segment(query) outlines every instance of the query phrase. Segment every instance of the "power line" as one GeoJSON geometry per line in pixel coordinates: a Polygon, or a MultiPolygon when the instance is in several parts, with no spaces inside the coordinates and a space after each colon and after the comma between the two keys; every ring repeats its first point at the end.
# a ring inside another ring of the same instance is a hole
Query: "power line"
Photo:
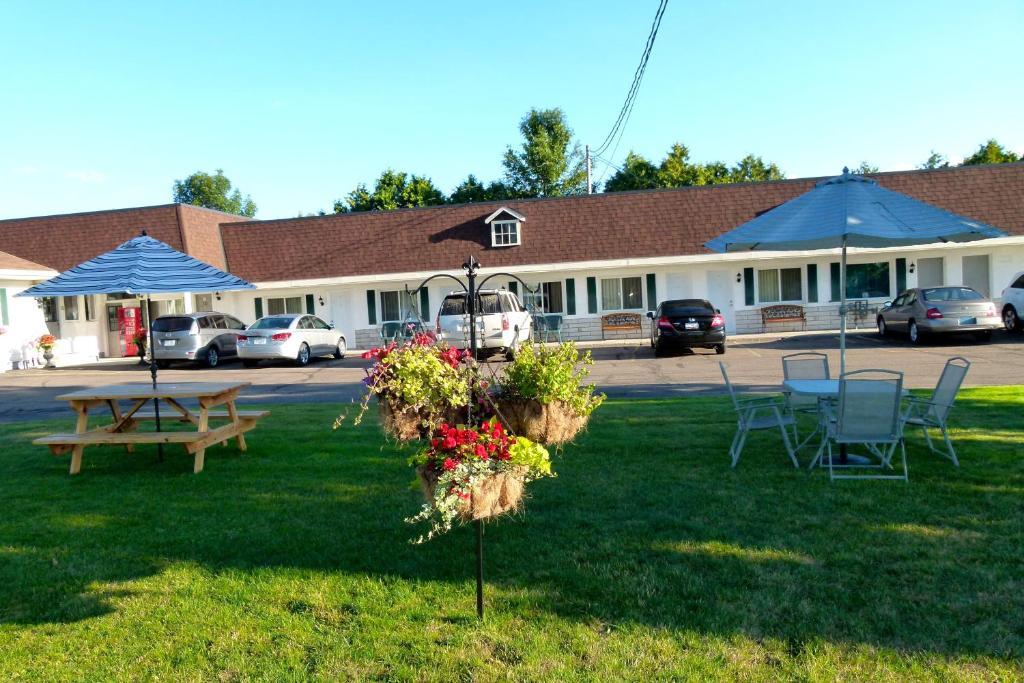
{"type": "Polygon", "coordinates": [[[634,74],[634,78],[619,114],[612,128],[602,143],[594,150],[594,154],[601,154],[606,151],[616,137],[621,138],[630,115],[653,47],[668,0],[660,0],[640,62],[634,74]]]}

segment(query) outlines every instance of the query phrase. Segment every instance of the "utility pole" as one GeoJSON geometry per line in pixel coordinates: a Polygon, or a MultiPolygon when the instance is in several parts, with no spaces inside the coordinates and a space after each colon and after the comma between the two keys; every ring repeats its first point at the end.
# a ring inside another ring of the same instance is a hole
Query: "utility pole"
{"type": "Polygon", "coordinates": [[[585,145],[585,158],[587,177],[587,191],[588,195],[593,193],[592,178],[592,170],[590,150],[589,145],[585,145]]]}

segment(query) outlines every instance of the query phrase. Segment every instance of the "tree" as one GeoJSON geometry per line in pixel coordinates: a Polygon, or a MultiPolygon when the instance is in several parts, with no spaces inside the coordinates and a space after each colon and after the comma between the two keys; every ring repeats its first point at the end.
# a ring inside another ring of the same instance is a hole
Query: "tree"
{"type": "Polygon", "coordinates": [[[244,198],[237,188],[233,190],[230,180],[225,176],[222,169],[216,169],[215,174],[211,175],[200,171],[194,173],[183,180],[175,180],[173,188],[173,202],[189,204],[249,217],[256,216],[257,206],[247,194],[244,198]]]}
{"type": "Polygon", "coordinates": [[[605,187],[606,191],[616,191],[661,188],[670,188],[740,182],[755,182],[784,179],[784,175],[777,165],[765,162],[760,157],[749,154],[731,167],[723,162],[694,163],[690,161],[688,148],[680,143],[674,143],[658,166],[633,152],[628,153],[622,169],[610,178],[605,187]]]}
{"type": "Polygon", "coordinates": [[[922,169],[929,169],[948,168],[949,164],[948,159],[943,155],[932,150],[930,155],[919,168],[922,169]]]}
{"type": "Polygon", "coordinates": [[[977,165],[986,164],[1009,163],[1019,161],[1021,158],[1018,154],[1006,149],[994,139],[990,139],[985,143],[983,143],[975,153],[964,159],[961,165],[977,165]]]}
{"type": "Polygon", "coordinates": [[[759,157],[749,154],[735,165],[729,172],[729,182],[758,182],[780,180],[785,177],[776,164],[772,163],[767,164],[759,157]]]}
{"type": "Polygon", "coordinates": [[[862,161],[858,167],[853,170],[853,173],[863,175],[877,173],[880,171],[879,167],[872,165],[866,161],[862,161]]]}
{"type": "Polygon", "coordinates": [[[515,151],[510,145],[506,150],[503,161],[506,183],[518,195],[528,197],[550,197],[586,193],[586,172],[581,146],[572,140],[572,131],[566,123],[564,114],[559,108],[545,110],[532,109],[522,120],[519,127],[524,140],[520,151],[515,151]]]}
{"type": "Polygon", "coordinates": [[[605,185],[605,192],[651,189],[660,187],[659,168],[645,158],[631,151],[628,153],[621,169],[611,176],[605,185]]]}
{"type": "Polygon", "coordinates": [[[457,186],[448,199],[448,203],[457,204],[504,200],[518,198],[511,188],[501,181],[492,181],[486,185],[479,181],[474,174],[469,174],[465,180],[457,186]]]}
{"type": "Polygon", "coordinates": [[[376,181],[374,189],[370,191],[365,184],[361,183],[343,200],[335,200],[333,209],[335,213],[341,213],[376,210],[383,211],[443,204],[445,200],[444,194],[427,177],[386,169],[376,181]]]}

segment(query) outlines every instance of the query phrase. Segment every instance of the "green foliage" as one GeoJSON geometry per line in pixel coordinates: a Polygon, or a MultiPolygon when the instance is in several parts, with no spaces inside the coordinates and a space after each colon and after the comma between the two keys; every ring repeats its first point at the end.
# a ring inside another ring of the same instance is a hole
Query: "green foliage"
{"type": "Polygon", "coordinates": [[[963,160],[962,165],[976,165],[987,164],[1010,163],[1020,161],[1021,157],[1016,153],[1005,148],[994,139],[991,139],[979,146],[977,151],[963,160]]]}
{"type": "Polygon", "coordinates": [[[360,183],[344,200],[336,200],[333,207],[334,213],[341,213],[376,210],[381,211],[437,205],[445,203],[445,196],[428,177],[387,169],[378,178],[372,191],[364,184],[360,183]]]}
{"type": "Polygon", "coordinates": [[[518,436],[509,448],[510,458],[510,465],[525,467],[529,469],[532,478],[543,476],[552,476],[552,470],[549,452],[545,447],[524,437],[518,436]]]}
{"type": "Polygon", "coordinates": [[[469,174],[466,179],[459,184],[448,198],[448,202],[454,204],[460,204],[513,199],[518,197],[511,187],[500,181],[492,181],[486,185],[477,179],[475,175],[469,174]]]}
{"type": "Polygon", "coordinates": [[[173,188],[173,202],[189,204],[249,217],[254,217],[258,208],[249,195],[243,196],[237,188],[233,190],[230,180],[225,176],[222,169],[217,169],[213,175],[198,171],[183,180],[175,180],[173,188]]]}
{"type": "Polygon", "coordinates": [[[929,156],[919,168],[922,169],[929,169],[948,168],[950,165],[947,158],[943,155],[936,152],[937,151],[932,150],[929,156]]]}
{"type": "Polygon", "coordinates": [[[659,166],[632,151],[628,154],[621,170],[615,173],[605,185],[605,192],[681,187],[741,182],[757,182],[784,179],[784,175],[777,165],[765,162],[760,157],[749,154],[731,167],[720,161],[703,163],[691,162],[689,149],[681,143],[674,143],[659,166]]]}
{"type": "Polygon", "coordinates": [[[866,161],[862,161],[859,166],[853,169],[853,173],[863,175],[877,173],[880,171],[879,167],[873,165],[866,161]]]}
{"type": "Polygon", "coordinates": [[[527,197],[548,197],[586,193],[586,170],[581,146],[572,140],[572,131],[568,126],[561,108],[543,110],[532,109],[520,122],[520,131],[524,139],[520,152],[509,146],[503,160],[506,182],[517,195],[527,197]]]}
{"type": "Polygon", "coordinates": [[[589,351],[581,356],[573,342],[566,342],[553,347],[549,347],[527,343],[522,346],[512,362],[506,366],[499,381],[502,395],[517,398],[536,400],[544,405],[558,400],[567,403],[578,415],[587,416],[605,400],[604,394],[596,394],[594,385],[584,385],[584,381],[589,374],[589,367],[593,362],[589,351]]]}

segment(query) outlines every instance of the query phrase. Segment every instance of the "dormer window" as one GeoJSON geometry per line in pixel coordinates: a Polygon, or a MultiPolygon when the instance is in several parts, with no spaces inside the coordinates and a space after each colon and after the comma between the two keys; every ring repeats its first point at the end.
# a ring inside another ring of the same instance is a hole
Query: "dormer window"
{"type": "Polygon", "coordinates": [[[522,243],[521,224],[526,220],[524,216],[506,207],[502,207],[493,213],[485,220],[485,224],[489,224],[491,229],[491,247],[504,247],[517,246],[522,243]]]}

